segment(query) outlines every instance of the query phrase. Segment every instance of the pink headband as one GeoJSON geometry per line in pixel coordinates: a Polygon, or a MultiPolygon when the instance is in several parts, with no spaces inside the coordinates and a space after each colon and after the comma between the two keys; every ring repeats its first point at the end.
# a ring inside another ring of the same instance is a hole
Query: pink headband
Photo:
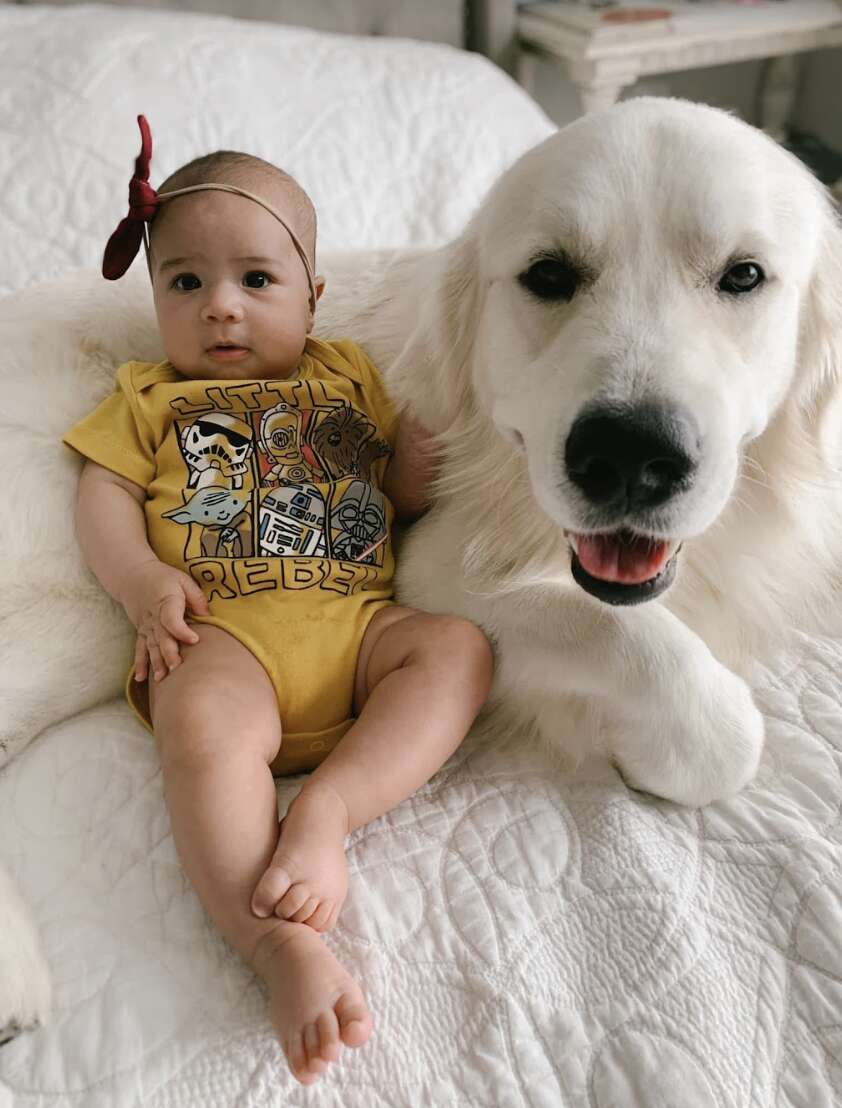
{"type": "Polygon", "coordinates": [[[276,218],[288,233],[306,271],[309,289],[310,309],[315,312],[317,298],[314,275],[308,255],[294,231],[276,209],[259,197],[236,186],[219,183],[200,184],[159,194],[148,184],[152,149],[151,133],[146,118],[141,114],[137,118],[141,134],[141,150],[136,160],[134,174],[129,184],[129,210],[109,239],[104,252],[102,267],[103,276],[110,280],[117,280],[126,272],[143,242],[148,250],[147,224],[153,220],[160,202],[189,193],[209,190],[235,193],[256,202],[276,218]]]}

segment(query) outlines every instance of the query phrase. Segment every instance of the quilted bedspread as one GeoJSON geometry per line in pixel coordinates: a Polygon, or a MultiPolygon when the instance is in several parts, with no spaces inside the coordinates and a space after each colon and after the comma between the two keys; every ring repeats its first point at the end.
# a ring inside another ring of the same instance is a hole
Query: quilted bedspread
{"type": "Polygon", "coordinates": [[[519,154],[551,133],[552,125],[525,92],[486,59],[445,46],[401,40],[338,35],[221,17],[85,5],[67,8],[0,6],[0,294],[100,261],[105,240],[126,212],[129,174],[139,147],[136,114],[146,114],[153,131],[152,185],[192,158],[218,148],[244,150],[272,161],[296,175],[312,197],[319,214],[319,244],[322,249],[400,247],[443,240],[456,235],[492,183],[519,154]]]}
{"type": "MultiPolygon", "coordinates": [[[[768,743],[758,780],[737,799],[694,812],[629,791],[607,765],[587,764],[572,778],[555,771],[540,752],[474,735],[420,794],[352,837],[351,891],[338,929],[328,941],[364,983],[376,1019],[373,1039],[309,1090],[293,1084],[269,1029],[262,987],[214,932],[180,871],[169,830],[154,747],[120,702],[89,711],[41,735],[0,776],[0,841],[22,891],[35,910],[55,979],[56,1009],[52,1024],[0,1049],[0,1108],[124,1108],[229,1108],[428,1108],[827,1108],[842,1102],[842,787],[842,640],[802,638],[774,670],[758,675],[758,698],[768,718],[768,743]]],[[[295,787],[280,784],[282,807],[295,787]]]]}

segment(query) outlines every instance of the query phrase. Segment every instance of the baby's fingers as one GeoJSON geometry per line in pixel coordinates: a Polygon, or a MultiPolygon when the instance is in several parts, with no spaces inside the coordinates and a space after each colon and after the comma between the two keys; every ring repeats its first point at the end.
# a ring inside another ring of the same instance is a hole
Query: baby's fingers
{"type": "Polygon", "coordinates": [[[162,657],[161,651],[156,641],[151,638],[147,639],[147,647],[151,669],[155,680],[160,681],[167,675],[168,669],[162,657]]]}
{"type": "Polygon", "coordinates": [[[190,578],[185,575],[184,588],[184,593],[186,598],[187,604],[195,615],[207,615],[209,611],[209,607],[207,598],[201,588],[190,578]]]}
{"type": "Polygon", "coordinates": [[[149,673],[149,663],[147,643],[144,636],[138,634],[136,641],[134,659],[134,677],[137,682],[142,682],[148,679],[149,673]]]}
{"type": "Polygon", "coordinates": [[[182,659],[178,642],[172,635],[168,634],[166,630],[160,625],[156,634],[157,645],[165,670],[162,676],[166,676],[166,672],[171,671],[181,663],[182,659]]]}
{"type": "MultiPolygon", "coordinates": [[[[162,603],[159,614],[159,622],[165,634],[171,636],[175,639],[188,644],[195,644],[199,639],[199,635],[184,621],[184,596],[169,596],[162,603]]],[[[159,642],[164,638],[159,635],[159,642]]]]}

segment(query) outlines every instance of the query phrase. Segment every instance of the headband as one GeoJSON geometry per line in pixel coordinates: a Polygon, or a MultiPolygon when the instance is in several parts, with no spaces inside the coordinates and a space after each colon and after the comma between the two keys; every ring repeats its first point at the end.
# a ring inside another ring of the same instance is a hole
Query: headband
{"type": "Polygon", "coordinates": [[[236,186],[220,183],[207,183],[159,193],[148,183],[152,149],[151,134],[147,120],[142,114],[137,119],[141,134],[141,149],[135,162],[135,170],[129,184],[129,210],[109,239],[103,255],[102,272],[105,279],[118,280],[129,268],[143,241],[148,257],[149,241],[147,226],[154,218],[161,202],[190,193],[204,191],[222,191],[240,195],[260,205],[278,220],[288,233],[306,271],[309,289],[310,310],[315,312],[317,298],[314,275],[310,260],[301,242],[287,222],[272,205],[261,198],[236,186]]]}

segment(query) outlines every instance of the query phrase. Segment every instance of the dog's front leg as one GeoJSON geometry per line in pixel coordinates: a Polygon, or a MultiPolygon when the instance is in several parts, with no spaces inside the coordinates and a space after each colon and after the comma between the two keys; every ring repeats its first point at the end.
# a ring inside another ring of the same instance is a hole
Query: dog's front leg
{"type": "Polygon", "coordinates": [[[50,985],[48,969],[41,950],[38,935],[29,913],[10,878],[0,865],[0,1046],[22,1031],[37,1027],[46,1021],[50,1004],[50,985]]]}
{"type": "Polygon", "coordinates": [[[536,590],[527,600],[521,593],[515,605],[509,597],[509,619],[498,619],[499,672],[498,687],[531,699],[544,737],[553,742],[553,728],[564,729],[564,695],[593,699],[602,734],[596,743],[612,757],[629,785],[693,807],[735,794],[755,776],[762,748],[765,725],[745,682],[719,663],[702,640],[662,605],[653,603],[632,608],[606,608],[575,598],[567,591],[536,590]]]}

